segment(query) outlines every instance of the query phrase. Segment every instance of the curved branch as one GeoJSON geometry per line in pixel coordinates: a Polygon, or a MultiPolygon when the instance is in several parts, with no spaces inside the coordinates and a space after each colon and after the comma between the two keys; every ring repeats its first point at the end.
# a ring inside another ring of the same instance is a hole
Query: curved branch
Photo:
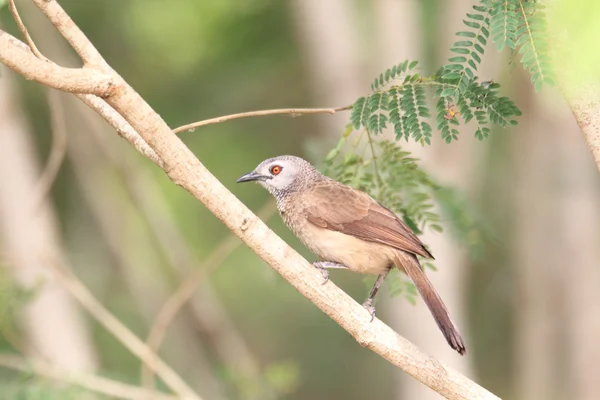
{"type": "Polygon", "coordinates": [[[449,399],[498,399],[494,395],[459,373],[448,368],[438,361],[426,355],[410,342],[399,335],[379,319],[370,322],[371,318],[364,308],[331,282],[322,286],[322,276],[302,257],[272,231],[230,192],[206,169],[177,136],[173,135],[167,125],[134,90],[127,86],[122,93],[107,100],[118,112],[125,116],[164,162],[164,168],[171,180],[186,189],[199,200],[250,248],[302,294],[353,336],[363,346],[367,347],[406,372],[449,399]]]}
{"type": "Polygon", "coordinates": [[[208,125],[220,123],[237,119],[260,116],[277,115],[289,115],[293,117],[310,114],[334,114],[341,111],[350,110],[352,105],[333,108],[294,108],[278,109],[254,111],[233,114],[200,121],[184,125],[173,129],[174,134],[208,125]]]}
{"type": "MultiPolygon", "coordinates": [[[[230,234],[220,242],[202,263],[199,267],[190,271],[187,276],[163,305],[155,318],[148,335],[146,342],[150,349],[157,354],[166,332],[172,321],[180,310],[192,297],[197,288],[210,272],[225,261],[239,246],[241,243],[236,236],[230,234]]],[[[152,387],[153,375],[146,365],[142,365],[141,370],[141,379],[143,387],[152,387]]],[[[256,214],[263,219],[268,219],[276,212],[276,208],[273,202],[270,201],[256,214]]]]}
{"type": "Polygon", "coordinates": [[[15,3],[15,0],[8,0],[8,5],[9,9],[12,14],[15,21],[25,40],[33,54],[37,57],[46,61],[46,57],[42,55],[33,41],[30,35],[21,18],[15,3]]]}
{"type": "Polygon", "coordinates": [[[116,90],[115,77],[100,73],[95,69],[79,68],[65,68],[38,58],[28,47],[8,33],[0,30],[0,61],[26,78],[62,91],[74,93],[83,93],[94,94],[101,97],[106,97],[116,90]]]}
{"type": "Polygon", "coordinates": [[[52,145],[49,157],[41,175],[37,183],[36,195],[34,205],[34,210],[38,209],[50,191],[66,155],[67,143],[66,118],[59,93],[55,91],[49,91],[47,94],[50,111],[52,136],[52,145]]]}
{"type": "Polygon", "coordinates": [[[126,120],[101,98],[93,95],[88,95],[78,94],[77,97],[85,104],[95,111],[107,122],[115,129],[119,136],[126,140],[137,150],[157,165],[162,168],[162,162],[153,149],[148,146],[148,145],[130,124],[126,120]]]}

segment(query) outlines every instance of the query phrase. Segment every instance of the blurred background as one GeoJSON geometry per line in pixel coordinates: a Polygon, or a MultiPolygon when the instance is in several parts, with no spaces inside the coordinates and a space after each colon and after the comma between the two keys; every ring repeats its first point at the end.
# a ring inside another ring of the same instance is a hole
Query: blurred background
{"type": "MultiPolygon", "coordinates": [[[[94,295],[139,337],[146,339],[161,309],[183,281],[198,285],[190,301],[161,332],[164,336],[158,353],[206,399],[439,399],[437,395],[356,342],[245,247],[193,197],[167,179],[165,174],[116,135],[111,127],[71,96],[60,94],[49,97],[47,89],[3,68],[0,80],[0,290],[0,350],[45,360],[63,370],[86,371],[139,385],[141,363],[71,298],[47,267],[49,254],[69,265],[94,295]],[[65,161],[50,192],[32,216],[30,201],[39,191],[39,176],[51,150],[53,126],[67,133],[65,161]]],[[[421,159],[421,165],[438,180],[460,190],[469,201],[468,213],[458,218],[476,218],[485,224],[485,239],[454,235],[447,216],[444,233],[427,233],[422,237],[436,255],[438,271],[429,274],[466,338],[468,355],[461,358],[448,347],[421,299],[415,306],[385,290],[379,299],[378,317],[427,352],[505,399],[600,399],[600,386],[596,384],[600,354],[600,181],[590,150],[556,87],[535,94],[515,55],[497,52],[490,44],[479,77],[500,82],[524,113],[517,127],[496,131],[482,143],[473,138],[474,127],[462,126],[460,140],[447,146],[437,135],[431,147],[401,143],[421,159]]],[[[449,56],[448,49],[473,0],[274,1],[190,0],[61,0],[61,4],[109,62],[173,128],[194,121],[239,112],[271,108],[347,106],[366,93],[374,75],[406,59],[419,59],[425,74],[434,72],[449,56]]],[[[319,165],[345,129],[349,112],[334,115],[278,116],[243,119],[179,134],[183,141],[227,187],[309,260],[315,259],[282,225],[267,192],[254,185],[235,185],[235,179],[266,158],[281,154],[300,155],[319,165]]],[[[0,367],[0,398],[55,398],[83,398],[82,391],[0,367]]],[[[79,66],[77,57],[29,1],[18,1],[23,18],[42,53],[62,65],[79,66]]],[[[369,290],[360,276],[334,271],[331,279],[361,303],[369,290]]],[[[1,27],[20,37],[6,6],[0,12],[1,27]]]]}

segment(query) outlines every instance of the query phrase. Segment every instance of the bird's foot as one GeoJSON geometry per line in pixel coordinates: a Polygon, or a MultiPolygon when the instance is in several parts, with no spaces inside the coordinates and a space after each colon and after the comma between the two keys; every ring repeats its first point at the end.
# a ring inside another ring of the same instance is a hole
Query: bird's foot
{"type": "Polygon", "coordinates": [[[320,271],[325,280],[322,284],[326,284],[329,280],[329,274],[328,269],[348,269],[348,267],[343,264],[331,261],[317,261],[312,264],[312,265],[320,271]]]}
{"type": "Polygon", "coordinates": [[[372,322],[375,317],[376,308],[373,306],[372,301],[371,299],[367,299],[362,305],[369,313],[371,315],[371,319],[370,322],[372,322]]]}
{"type": "Polygon", "coordinates": [[[318,262],[313,263],[313,265],[322,275],[324,279],[324,280],[321,284],[323,285],[327,283],[329,280],[329,272],[323,265],[324,262],[320,261],[316,261],[318,262]]]}

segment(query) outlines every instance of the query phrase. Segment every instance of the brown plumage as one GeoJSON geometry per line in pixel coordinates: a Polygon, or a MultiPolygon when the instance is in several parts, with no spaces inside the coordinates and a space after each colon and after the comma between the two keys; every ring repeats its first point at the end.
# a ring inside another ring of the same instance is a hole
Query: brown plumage
{"type": "Polygon", "coordinates": [[[461,335],[449,316],[449,312],[433,286],[421,268],[416,255],[433,258],[416,235],[391,211],[378,203],[365,193],[344,185],[321,174],[307,162],[299,158],[290,156],[280,156],[263,162],[252,172],[241,177],[237,182],[258,181],[276,197],[279,210],[286,224],[310,250],[323,260],[314,264],[318,268],[344,268],[355,272],[379,275],[378,279],[364,306],[374,315],[373,299],[390,269],[395,266],[407,274],[415,284],[450,346],[463,355],[466,350],[461,335]]]}

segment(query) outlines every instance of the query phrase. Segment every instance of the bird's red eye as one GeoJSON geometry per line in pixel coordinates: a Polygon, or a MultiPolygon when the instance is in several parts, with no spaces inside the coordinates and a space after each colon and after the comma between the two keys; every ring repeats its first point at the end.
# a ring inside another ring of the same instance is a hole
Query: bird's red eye
{"type": "Polygon", "coordinates": [[[278,175],[281,172],[282,168],[282,167],[278,165],[275,165],[270,168],[270,172],[274,175],[278,175]]]}

